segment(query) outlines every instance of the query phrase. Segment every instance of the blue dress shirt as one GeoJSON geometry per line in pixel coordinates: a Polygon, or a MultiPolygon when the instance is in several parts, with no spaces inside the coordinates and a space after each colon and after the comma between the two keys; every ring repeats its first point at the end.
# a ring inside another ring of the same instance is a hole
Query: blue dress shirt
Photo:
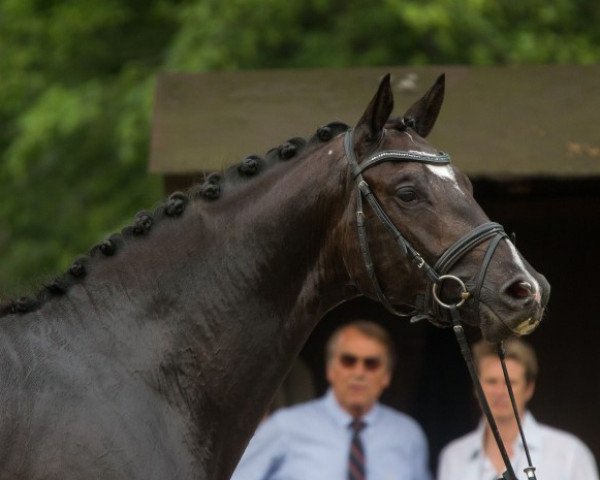
{"type": "MultiPolygon", "coordinates": [[[[261,424],[249,444],[231,480],[346,480],[351,434],[350,424],[353,418],[340,407],[331,389],[324,397],[292,407],[279,410],[261,424]]],[[[428,448],[425,436],[419,425],[411,417],[377,403],[362,419],[367,425],[361,433],[366,459],[366,479],[371,480],[430,480],[428,465],[428,448]]]]}

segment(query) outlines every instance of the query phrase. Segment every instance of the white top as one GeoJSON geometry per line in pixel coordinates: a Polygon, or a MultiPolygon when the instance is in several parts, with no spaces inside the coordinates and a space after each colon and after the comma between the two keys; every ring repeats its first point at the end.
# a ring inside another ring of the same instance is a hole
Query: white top
{"type": "MultiPolygon", "coordinates": [[[[585,444],[572,434],[538,423],[528,411],[523,420],[523,429],[529,449],[537,480],[599,480],[598,471],[594,456],[585,444]]],[[[442,450],[438,466],[437,480],[495,480],[500,477],[483,451],[484,423],[482,419],[477,429],[453,441],[442,450]]],[[[527,477],[523,470],[528,466],[527,458],[519,435],[513,446],[513,455],[511,462],[516,475],[520,479],[526,480],[527,477]]]]}

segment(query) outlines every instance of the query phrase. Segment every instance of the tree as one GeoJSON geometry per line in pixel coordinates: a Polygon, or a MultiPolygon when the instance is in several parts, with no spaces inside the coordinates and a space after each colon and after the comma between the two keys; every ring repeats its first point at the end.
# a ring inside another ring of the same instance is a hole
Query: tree
{"type": "Polygon", "coordinates": [[[146,174],[149,125],[154,73],[163,61],[162,45],[167,44],[176,27],[176,4],[162,0],[125,2],[97,0],[80,1],[2,0],[0,4],[0,117],[3,127],[0,134],[0,180],[3,186],[0,195],[0,294],[13,294],[44,272],[55,272],[66,267],[75,255],[86,251],[105,234],[121,224],[141,206],[152,204],[160,195],[159,180],[146,174]]]}

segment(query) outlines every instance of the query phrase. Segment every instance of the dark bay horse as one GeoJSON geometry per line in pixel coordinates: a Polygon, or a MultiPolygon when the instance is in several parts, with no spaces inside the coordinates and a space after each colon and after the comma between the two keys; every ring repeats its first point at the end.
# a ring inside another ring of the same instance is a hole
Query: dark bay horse
{"type": "MultiPolygon", "coordinates": [[[[469,180],[424,139],[435,123],[444,96],[443,76],[400,118],[389,118],[394,104],[387,76],[350,134],[346,125],[336,122],[320,128],[308,142],[295,137],[262,157],[253,156],[185,193],[176,193],[154,212],[139,212],[131,226],[94,247],[89,255],[76,260],[68,272],[51,282],[34,298],[25,298],[3,305],[0,316],[0,479],[228,479],[267,405],[316,323],[333,307],[358,296],[379,297],[382,292],[391,307],[405,310],[414,307],[431,286],[419,265],[436,263],[453,244],[489,222],[473,197],[469,180]],[[399,244],[366,203],[363,212],[370,255],[366,258],[357,233],[357,177],[370,186],[373,195],[407,242],[399,244]],[[364,259],[372,259],[378,287],[374,284],[364,259]],[[419,252],[422,262],[408,255],[407,245],[419,252]],[[350,157],[357,159],[358,167],[349,168],[350,157]]],[[[502,236],[490,250],[491,238],[470,244],[447,270],[478,290],[460,309],[464,322],[479,326],[489,341],[532,330],[540,320],[550,292],[546,280],[526,263],[509,240],[502,236]]],[[[453,296],[452,286],[442,287],[438,295],[453,296]]]]}

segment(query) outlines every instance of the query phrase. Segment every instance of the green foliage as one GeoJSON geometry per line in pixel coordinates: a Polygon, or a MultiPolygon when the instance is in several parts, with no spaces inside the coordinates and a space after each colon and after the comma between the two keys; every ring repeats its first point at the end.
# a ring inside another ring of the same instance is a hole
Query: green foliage
{"type": "Polygon", "coordinates": [[[138,209],[151,206],[161,197],[160,180],[146,174],[154,77],[158,70],[189,70],[322,67],[413,64],[519,64],[530,63],[588,64],[600,62],[600,3],[596,0],[393,0],[305,0],[301,2],[273,0],[0,0],[0,296],[14,295],[40,275],[63,270],[78,253],[85,252],[104,235],[125,224],[138,209]]]}
{"type": "Polygon", "coordinates": [[[175,3],[159,0],[126,2],[107,0],[70,1],[28,0],[0,0],[0,122],[0,183],[0,296],[15,294],[42,274],[62,271],[76,255],[86,252],[105,235],[125,223],[137,210],[154,204],[162,196],[159,179],[149,177],[146,171],[151,104],[155,72],[163,62],[163,49],[176,29],[175,3]]]}
{"type": "Polygon", "coordinates": [[[535,63],[588,64],[600,61],[600,30],[596,28],[600,17],[600,4],[595,0],[565,0],[516,2],[512,0],[373,0],[366,2],[359,0],[308,0],[301,2],[287,2],[280,0],[231,0],[223,2],[209,0],[185,5],[181,11],[181,26],[170,45],[168,67],[189,70],[300,67],[331,67],[394,64],[512,64],[535,63]]]}

